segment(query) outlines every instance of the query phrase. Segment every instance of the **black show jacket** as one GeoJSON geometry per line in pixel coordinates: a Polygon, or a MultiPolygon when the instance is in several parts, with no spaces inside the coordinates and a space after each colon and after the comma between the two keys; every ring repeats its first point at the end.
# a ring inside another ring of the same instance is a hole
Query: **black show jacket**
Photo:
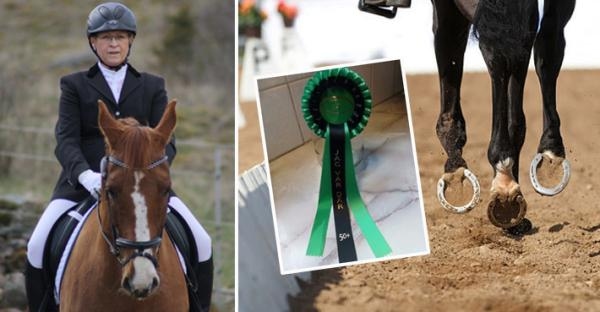
{"type": "MultiPolygon", "coordinates": [[[[53,192],[52,199],[62,198],[78,202],[89,196],[88,192],[78,181],[78,176],[84,171],[88,169],[99,172],[100,159],[105,155],[105,143],[98,125],[98,99],[104,100],[112,114],[118,118],[132,117],[142,124],[155,127],[161,119],[167,103],[167,95],[163,78],[149,74],[138,72],[129,64],[118,103],[116,102],[108,85],[97,63],[87,71],[79,72],[62,77],[60,81],[61,94],[60,98],[58,119],[55,129],[56,144],[55,155],[63,168],[53,192]]],[[[176,153],[174,136],[165,149],[171,164],[176,153]]]]}

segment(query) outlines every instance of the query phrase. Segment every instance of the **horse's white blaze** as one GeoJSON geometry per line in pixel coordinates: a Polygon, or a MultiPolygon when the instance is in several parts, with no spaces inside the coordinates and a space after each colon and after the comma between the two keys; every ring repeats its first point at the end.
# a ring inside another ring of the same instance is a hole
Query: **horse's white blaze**
{"type": "Polygon", "coordinates": [[[133,260],[133,264],[135,271],[130,281],[132,288],[139,290],[149,289],[153,283],[155,278],[159,282],[159,278],[153,263],[149,259],[142,257],[138,257],[133,260]]]}
{"type": "Polygon", "coordinates": [[[140,193],[140,183],[144,176],[143,172],[136,171],[134,174],[135,181],[134,190],[131,195],[133,202],[135,210],[135,239],[138,241],[146,241],[150,240],[150,232],[148,224],[148,210],[145,199],[144,195],[140,193]]]}
{"type": "MultiPolygon", "coordinates": [[[[150,240],[150,232],[148,222],[148,208],[144,196],[140,191],[140,184],[145,175],[141,172],[137,171],[134,174],[135,182],[134,189],[131,195],[133,201],[135,214],[135,239],[138,241],[146,241],[150,240]]],[[[147,289],[153,282],[153,280],[159,278],[153,263],[149,259],[142,257],[138,257],[133,260],[133,264],[135,272],[131,280],[131,286],[135,289],[147,289]]]]}

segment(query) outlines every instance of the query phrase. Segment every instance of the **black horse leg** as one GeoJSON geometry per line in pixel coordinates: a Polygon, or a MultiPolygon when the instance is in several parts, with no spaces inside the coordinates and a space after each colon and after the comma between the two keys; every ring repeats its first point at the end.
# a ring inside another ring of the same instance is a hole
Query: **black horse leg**
{"type": "MultiPolygon", "coordinates": [[[[521,235],[530,231],[532,227],[531,223],[528,219],[524,218],[526,211],[526,203],[519,189],[519,171],[520,153],[525,140],[526,128],[526,122],[523,107],[523,99],[525,80],[527,75],[528,65],[528,61],[522,61],[514,64],[510,78],[508,88],[509,95],[508,116],[508,131],[509,141],[512,148],[512,171],[510,175],[503,175],[513,179],[508,183],[509,188],[504,190],[508,196],[508,200],[500,210],[503,212],[514,210],[517,217],[515,222],[509,222],[516,225],[506,228],[507,232],[516,235],[521,235]],[[521,213],[523,217],[522,221],[517,222],[521,213]]],[[[501,227],[504,222],[501,218],[498,218],[492,214],[499,212],[494,209],[488,209],[489,218],[496,221],[500,220],[501,227]]],[[[493,187],[497,192],[501,187],[500,183],[495,183],[503,178],[498,179],[502,174],[497,172],[493,183],[493,187]]],[[[533,43],[533,37],[527,43],[533,43]]],[[[496,166],[496,169],[502,169],[502,166],[496,166]]],[[[526,59],[529,60],[530,54],[529,52],[526,59]]],[[[532,51],[530,45],[528,51],[532,51]]],[[[501,198],[501,196],[495,198],[501,198]]]]}
{"type": "Polygon", "coordinates": [[[433,0],[434,12],[433,21],[434,43],[440,86],[440,112],[436,126],[436,133],[448,157],[444,167],[445,173],[438,183],[438,198],[442,207],[452,212],[461,213],[469,211],[476,205],[479,197],[479,185],[474,175],[468,171],[466,162],[462,156],[462,151],[466,141],[466,127],[461,108],[460,97],[460,92],[463,70],[463,59],[469,33],[470,22],[461,12],[453,1],[443,0],[433,0]],[[453,189],[462,189],[462,182],[465,177],[469,179],[473,187],[473,196],[470,202],[466,204],[461,203],[450,203],[446,200],[445,193],[449,186],[453,189]],[[463,206],[455,206],[459,204],[463,206]]]}
{"type": "Polygon", "coordinates": [[[512,155],[514,162],[512,174],[517,184],[519,180],[519,163],[520,153],[525,140],[526,128],[526,122],[523,107],[523,99],[524,89],[532,47],[534,43],[539,16],[537,9],[533,7],[527,20],[528,24],[526,31],[527,35],[522,38],[523,48],[519,54],[511,58],[510,75],[508,89],[509,94],[508,119],[508,129],[509,141],[513,150],[512,155]]]}
{"type": "MultiPolygon", "coordinates": [[[[526,203],[522,195],[518,181],[518,171],[519,155],[524,139],[525,129],[525,120],[522,108],[523,86],[525,75],[520,73],[511,74],[508,62],[500,62],[496,60],[488,63],[494,62],[493,66],[488,65],[492,79],[493,111],[492,135],[488,149],[488,159],[494,170],[494,177],[492,181],[490,199],[488,206],[488,216],[493,225],[504,228],[510,228],[518,225],[524,218],[526,211],[526,203]]],[[[486,60],[492,59],[488,53],[483,53],[486,60]]]]}
{"type": "Polygon", "coordinates": [[[534,39],[538,18],[536,1],[489,1],[485,0],[480,3],[478,16],[474,22],[479,35],[479,44],[492,81],[493,120],[491,138],[488,150],[488,159],[494,171],[488,208],[488,216],[493,225],[504,228],[513,228],[523,221],[526,211],[526,203],[522,195],[518,181],[518,170],[519,154],[524,141],[526,126],[523,111],[523,91],[528,63],[534,39]]]}
{"type": "Polygon", "coordinates": [[[460,92],[463,70],[463,61],[469,30],[469,21],[462,15],[453,2],[445,0],[434,0],[434,21],[433,26],[435,51],[439,77],[441,106],[436,128],[437,135],[448,157],[445,166],[445,173],[452,172],[461,167],[466,167],[466,163],[462,156],[462,150],[466,142],[466,132],[465,123],[460,104],[460,92]]]}
{"type": "Polygon", "coordinates": [[[543,131],[538,148],[538,153],[531,164],[530,173],[532,184],[538,193],[551,196],[557,194],[565,188],[570,176],[569,162],[565,158],[565,150],[560,132],[560,119],[556,107],[556,83],[562,64],[565,46],[564,29],[574,10],[575,0],[547,1],[544,5],[544,14],[539,33],[536,39],[534,50],[534,57],[537,73],[541,87],[543,102],[543,131]],[[538,171],[543,173],[538,175],[538,171]]]}
{"type": "Polygon", "coordinates": [[[508,117],[508,131],[509,141],[512,149],[511,156],[514,160],[514,164],[512,167],[512,175],[518,184],[519,178],[519,167],[520,153],[525,140],[526,128],[526,121],[523,109],[523,100],[524,88],[528,64],[523,62],[515,66],[514,70],[510,77],[508,89],[509,93],[508,117]]]}
{"type": "Polygon", "coordinates": [[[536,67],[536,71],[540,82],[543,99],[543,133],[538,148],[539,153],[550,151],[555,155],[561,157],[565,157],[565,152],[560,131],[560,119],[556,107],[556,82],[563,62],[565,45],[564,28],[569,20],[573,12],[575,4],[575,0],[563,0],[559,1],[545,1],[544,8],[544,17],[542,21],[540,31],[536,39],[534,50],[534,58],[536,67]]]}

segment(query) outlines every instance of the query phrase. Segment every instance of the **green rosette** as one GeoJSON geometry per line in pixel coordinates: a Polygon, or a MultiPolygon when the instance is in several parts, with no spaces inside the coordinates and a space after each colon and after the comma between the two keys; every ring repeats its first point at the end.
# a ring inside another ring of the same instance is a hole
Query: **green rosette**
{"type": "Polygon", "coordinates": [[[347,262],[356,260],[356,254],[350,219],[350,211],[376,258],[391,254],[391,249],[370,215],[360,195],[355,175],[350,140],[362,132],[366,126],[371,113],[372,102],[370,92],[366,83],[360,75],[347,68],[338,68],[318,72],[307,82],[302,99],[302,108],[303,116],[309,128],[317,135],[324,138],[323,165],[317,209],[306,254],[312,256],[323,256],[329,218],[333,209],[339,262],[347,262]]]}
{"type": "Polygon", "coordinates": [[[312,78],[308,81],[305,87],[302,99],[302,108],[303,116],[309,128],[317,135],[324,138],[326,133],[329,119],[337,121],[335,124],[347,123],[350,133],[350,138],[353,138],[362,132],[367,124],[371,113],[372,101],[371,94],[367,85],[363,78],[355,72],[347,68],[337,68],[335,69],[325,70],[315,73],[312,78]],[[322,108],[325,108],[325,114],[321,114],[322,108]],[[350,111],[351,115],[345,115],[346,111],[350,111]],[[334,105],[327,106],[327,102],[334,105]],[[348,109],[351,105],[353,109],[348,109]],[[342,118],[344,116],[348,117],[346,119],[342,118]]]}

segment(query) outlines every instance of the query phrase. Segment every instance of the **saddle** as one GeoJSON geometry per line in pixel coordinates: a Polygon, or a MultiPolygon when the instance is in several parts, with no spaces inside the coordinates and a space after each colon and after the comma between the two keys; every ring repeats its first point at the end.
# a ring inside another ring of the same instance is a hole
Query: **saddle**
{"type": "MultiPolygon", "coordinates": [[[[90,209],[94,207],[96,199],[90,196],[78,204],[61,216],[52,229],[46,244],[44,255],[44,267],[46,279],[46,284],[50,290],[50,294],[54,293],[54,283],[59,265],[68,243],[76,227],[90,209]]],[[[192,264],[197,262],[198,257],[195,242],[191,237],[191,232],[185,224],[181,216],[173,209],[169,209],[166,220],[166,230],[169,236],[183,257],[186,267],[186,280],[189,288],[197,285],[192,264]]]]}

